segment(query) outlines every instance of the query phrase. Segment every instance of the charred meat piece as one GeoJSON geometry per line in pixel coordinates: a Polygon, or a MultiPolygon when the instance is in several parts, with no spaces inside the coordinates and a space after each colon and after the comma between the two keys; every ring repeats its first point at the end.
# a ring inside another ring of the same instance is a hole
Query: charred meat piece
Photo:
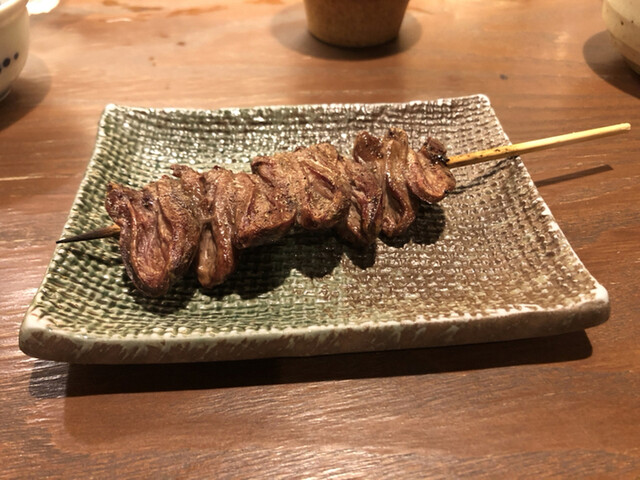
{"type": "Polygon", "coordinates": [[[187,193],[180,181],[165,176],[158,181],[145,186],[140,192],[114,183],[109,183],[105,205],[106,210],[121,230],[119,242],[122,258],[127,272],[136,287],[148,296],[159,296],[165,294],[173,282],[187,271],[195,254],[201,232],[199,217],[198,198],[187,193]]]}
{"type": "Polygon", "coordinates": [[[350,191],[348,181],[343,174],[342,159],[335,148],[328,144],[319,144],[306,148],[302,148],[292,152],[278,153],[270,157],[258,157],[252,161],[252,171],[285,197],[285,203],[296,210],[296,224],[305,229],[313,230],[330,228],[340,220],[349,207],[350,191]]]}
{"type": "Polygon", "coordinates": [[[298,216],[299,203],[304,199],[306,184],[305,174],[300,164],[296,161],[294,152],[279,152],[269,156],[259,156],[253,159],[251,163],[251,167],[252,173],[258,177],[271,188],[278,201],[282,202],[295,212],[295,220],[298,216]]]}
{"type": "Polygon", "coordinates": [[[236,232],[235,245],[241,249],[273,242],[281,238],[289,231],[295,220],[296,211],[291,204],[280,199],[272,187],[255,175],[244,173],[237,173],[235,180],[237,191],[236,195],[237,199],[235,217],[236,232]]]}
{"type": "Polygon", "coordinates": [[[406,177],[408,185],[413,194],[417,196],[420,200],[431,203],[437,202],[443,199],[447,193],[455,188],[456,182],[455,178],[449,169],[445,167],[446,151],[443,145],[437,140],[430,137],[425,142],[418,152],[410,151],[407,160],[407,171],[406,177]]]}
{"type": "MultiPolygon", "coordinates": [[[[196,268],[199,282],[206,288],[211,288],[222,283],[235,271],[237,264],[238,250],[274,241],[280,238],[288,232],[294,220],[295,211],[274,196],[271,187],[254,175],[243,173],[236,174],[218,167],[201,175],[192,170],[189,176],[200,175],[204,190],[204,204],[202,210],[203,231],[199,244],[196,268]]],[[[186,173],[180,173],[184,179],[186,173]]]]}
{"type": "Polygon", "coordinates": [[[417,204],[415,199],[410,193],[405,176],[407,168],[407,158],[410,151],[407,134],[402,129],[390,128],[383,139],[381,151],[386,173],[384,188],[384,211],[382,231],[386,236],[391,237],[403,234],[414,221],[417,204]]]}
{"type": "MultiPolygon", "coordinates": [[[[349,179],[351,191],[349,208],[348,212],[336,226],[335,229],[339,236],[351,244],[362,247],[373,243],[381,231],[383,215],[383,190],[380,179],[385,176],[378,176],[363,157],[355,154],[353,159],[345,158],[344,165],[344,175],[349,179]]],[[[365,135],[359,135],[356,141],[355,148],[362,147],[366,149],[366,145],[360,145],[367,141],[365,135]]]]}
{"type": "Polygon", "coordinates": [[[297,222],[302,228],[311,230],[332,228],[348,211],[351,192],[348,181],[344,174],[342,158],[334,147],[328,144],[320,144],[307,148],[299,149],[294,153],[295,159],[303,168],[305,180],[305,186],[303,198],[299,205],[297,222]]]}
{"type": "Polygon", "coordinates": [[[205,203],[204,216],[201,220],[203,224],[203,234],[200,239],[196,267],[198,281],[204,288],[211,288],[222,283],[235,271],[237,264],[237,249],[235,245],[236,229],[235,223],[236,219],[237,191],[233,173],[220,167],[215,167],[202,175],[205,186],[205,203]]]}

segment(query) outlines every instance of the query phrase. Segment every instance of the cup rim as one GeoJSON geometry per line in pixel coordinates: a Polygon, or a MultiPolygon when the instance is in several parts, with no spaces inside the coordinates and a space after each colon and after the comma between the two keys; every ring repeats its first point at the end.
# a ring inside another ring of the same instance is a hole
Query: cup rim
{"type": "Polygon", "coordinates": [[[5,19],[20,11],[27,6],[28,0],[0,0],[0,17],[0,21],[5,19]]]}

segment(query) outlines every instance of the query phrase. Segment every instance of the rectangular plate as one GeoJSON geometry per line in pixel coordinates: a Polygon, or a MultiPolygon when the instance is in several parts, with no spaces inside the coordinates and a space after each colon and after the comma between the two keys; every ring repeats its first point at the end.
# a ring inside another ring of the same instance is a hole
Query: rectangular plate
{"type": "MultiPolygon", "coordinates": [[[[405,237],[379,242],[370,251],[356,252],[329,235],[295,234],[276,244],[243,251],[238,271],[224,284],[210,293],[202,290],[191,276],[178,284],[162,299],[147,299],[138,293],[124,273],[116,240],[108,239],[58,246],[44,279],[20,328],[20,348],[27,354],[46,359],[82,363],[165,363],[312,355],[484,342],[548,335],[583,329],[604,322],[609,316],[608,295],[582,265],[553,218],[520,159],[510,159],[455,169],[458,188],[438,205],[422,205],[415,223],[405,237]]],[[[235,171],[248,170],[252,157],[329,140],[347,155],[357,132],[366,129],[379,136],[391,125],[405,129],[416,149],[428,134],[444,141],[452,155],[500,145],[508,142],[487,97],[476,96],[399,104],[355,104],[288,106],[217,110],[147,109],[108,105],[100,121],[96,147],[65,227],[65,237],[112,223],[103,208],[105,188],[109,180],[138,188],[166,173],[172,163],[180,162],[204,171],[217,163],[235,171]]]]}

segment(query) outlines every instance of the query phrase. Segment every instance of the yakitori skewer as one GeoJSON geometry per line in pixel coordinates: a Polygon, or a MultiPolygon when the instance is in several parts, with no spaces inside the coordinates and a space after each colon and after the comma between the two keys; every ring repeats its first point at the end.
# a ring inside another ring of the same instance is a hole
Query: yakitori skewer
{"type": "MultiPolygon", "coordinates": [[[[632,128],[628,122],[597,128],[561,135],[483,150],[449,157],[446,163],[449,168],[456,168],[502,158],[513,157],[524,154],[558,147],[562,146],[615,135],[627,132],[632,128]]],[[[114,224],[67,238],[60,239],[55,243],[68,243],[117,236],[121,229],[114,224]]]]}

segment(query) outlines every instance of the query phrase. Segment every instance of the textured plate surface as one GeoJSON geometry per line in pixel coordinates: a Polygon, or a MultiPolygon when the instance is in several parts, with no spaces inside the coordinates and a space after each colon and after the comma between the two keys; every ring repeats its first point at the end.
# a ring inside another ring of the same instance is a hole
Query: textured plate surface
{"type": "MultiPolygon", "coordinates": [[[[591,327],[609,318],[608,292],[594,280],[576,256],[537,191],[519,158],[454,169],[459,187],[439,205],[422,205],[417,221],[405,237],[379,242],[365,253],[352,250],[329,235],[292,235],[279,243],[244,251],[239,269],[228,282],[210,293],[200,289],[194,278],[187,278],[162,299],[147,299],[134,290],[122,267],[116,240],[108,239],[58,246],[42,284],[28,310],[20,331],[20,346],[25,353],[41,358],[82,363],[163,363],[322,354],[483,342],[554,334],[591,327]]],[[[170,164],[180,162],[204,171],[217,163],[236,171],[247,170],[252,157],[328,140],[347,155],[357,132],[364,128],[380,136],[389,125],[406,129],[416,149],[428,134],[443,140],[452,155],[503,144],[508,141],[485,95],[402,104],[317,105],[216,110],[143,109],[109,105],[100,120],[96,147],[63,233],[68,236],[111,223],[103,207],[105,187],[109,179],[137,188],[169,172],[170,164]]]]}

